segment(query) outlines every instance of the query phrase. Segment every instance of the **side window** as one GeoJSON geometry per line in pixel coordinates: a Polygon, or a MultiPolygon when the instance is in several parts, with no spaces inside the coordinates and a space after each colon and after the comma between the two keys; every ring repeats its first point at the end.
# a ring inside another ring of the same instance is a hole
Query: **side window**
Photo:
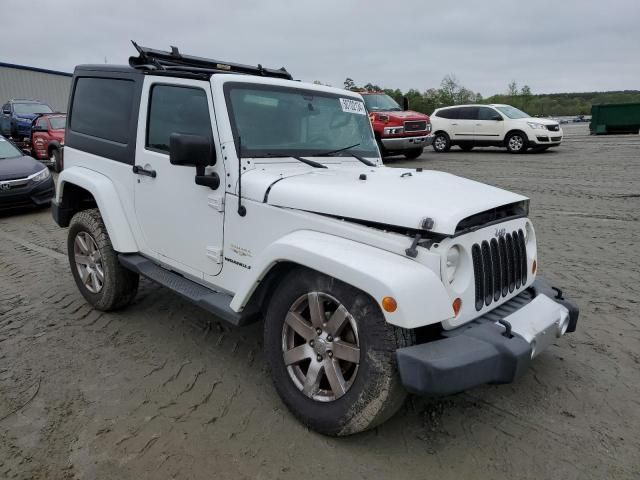
{"type": "Polygon", "coordinates": [[[458,110],[460,111],[459,119],[464,120],[477,120],[478,118],[478,107],[462,107],[458,110]]]}
{"type": "Polygon", "coordinates": [[[478,121],[479,120],[495,120],[499,115],[496,111],[491,108],[487,107],[479,107],[478,121]]]}
{"type": "Polygon", "coordinates": [[[450,108],[439,111],[437,116],[447,119],[456,119],[458,118],[457,113],[458,109],[456,108],[450,108]]]}
{"type": "Polygon", "coordinates": [[[134,94],[134,82],[129,80],[86,77],[79,77],[76,83],[71,111],[70,126],[71,130],[80,133],[126,145],[129,141],[130,132],[129,127],[134,94]]]}
{"type": "Polygon", "coordinates": [[[206,95],[205,91],[199,88],[162,85],[154,85],[151,90],[147,124],[146,147],[164,152],[169,152],[169,138],[172,133],[181,133],[211,136],[211,123],[206,95]]]}
{"type": "Polygon", "coordinates": [[[47,119],[42,117],[36,121],[36,126],[39,127],[43,127],[48,129],[47,119]]]}

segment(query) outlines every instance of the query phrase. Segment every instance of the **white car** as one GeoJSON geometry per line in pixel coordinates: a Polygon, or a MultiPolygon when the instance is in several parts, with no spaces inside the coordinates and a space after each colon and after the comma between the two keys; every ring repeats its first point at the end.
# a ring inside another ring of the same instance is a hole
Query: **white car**
{"type": "Polygon", "coordinates": [[[434,133],[433,148],[438,153],[450,151],[451,146],[456,145],[466,152],[477,146],[487,146],[506,147],[510,153],[523,153],[530,148],[537,151],[542,151],[561,144],[563,137],[563,132],[557,121],[548,119],[531,117],[526,113],[512,106],[499,104],[488,105],[462,105],[436,109],[431,116],[432,128],[434,133]]]}
{"type": "Polygon", "coordinates": [[[536,234],[528,216],[529,200],[520,195],[441,172],[384,167],[361,94],[292,80],[288,71],[228,63],[138,47],[139,55],[126,66],[92,65],[76,67],[72,83],[64,169],[60,175],[52,216],[61,227],[69,227],[67,248],[71,271],[81,295],[95,308],[106,311],[124,307],[134,300],[141,274],[233,325],[264,321],[264,351],[277,391],[287,406],[305,425],[326,435],[348,435],[382,423],[399,408],[408,391],[428,395],[447,395],[486,383],[508,383],[523,373],[534,357],[567,332],[575,330],[579,311],[537,276],[536,234]]]}

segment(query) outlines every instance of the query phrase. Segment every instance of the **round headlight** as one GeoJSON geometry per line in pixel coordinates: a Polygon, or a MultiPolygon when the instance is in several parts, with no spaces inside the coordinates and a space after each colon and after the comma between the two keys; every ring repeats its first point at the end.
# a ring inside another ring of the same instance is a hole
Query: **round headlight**
{"type": "Polygon", "coordinates": [[[454,281],[456,272],[459,265],[461,253],[460,251],[460,247],[454,246],[448,250],[446,258],[446,268],[447,280],[451,283],[454,281]]]}

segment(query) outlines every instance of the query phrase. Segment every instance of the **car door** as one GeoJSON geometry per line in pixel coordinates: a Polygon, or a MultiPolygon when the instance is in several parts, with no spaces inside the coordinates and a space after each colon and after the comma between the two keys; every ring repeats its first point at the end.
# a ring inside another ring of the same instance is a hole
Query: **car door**
{"type": "Polygon", "coordinates": [[[478,117],[475,126],[475,140],[476,144],[500,142],[504,136],[504,122],[501,114],[491,107],[478,107],[478,117]]]}
{"type": "MultiPolygon", "coordinates": [[[[145,80],[142,93],[134,171],[135,179],[135,211],[144,241],[142,254],[155,258],[181,272],[200,279],[220,273],[222,266],[223,228],[224,210],[224,188],[213,190],[208,187],[195,184],[196,167],[192,166],[172,165],[169,159],[169,138],[172,133],[181,133],[208,136],[214,140],[217,158],[221,158],[217,133],[212,127],[215,123],[210,84],[204,81],[176,79],[167,80],[160,77],[147,76],[145,80]]],[[[224,179],[224,162],[218,161],[215,166],[207,167],[207,173],[217,172],[224,179]]]]}
{"type": "Polygon", "coordinates": [[[472,142],[474,138],[474,133],[478,107],[457,107],[454,115],[456,118],[451,119],[451,126],[452,132],[451,139],[456,143],[465,143],[472,142]]]}

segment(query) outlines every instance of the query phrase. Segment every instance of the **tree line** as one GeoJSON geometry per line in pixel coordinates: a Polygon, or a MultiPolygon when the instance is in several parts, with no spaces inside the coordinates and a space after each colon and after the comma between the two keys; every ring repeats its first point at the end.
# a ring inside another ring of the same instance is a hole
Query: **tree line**
{"type": "Polygon", "coordinates": [[[402,97],[408,97],[410,109],[424,113],[430,114],[437,108],[454,105],[472,103],[503,103],[512,105],[534,116],[562,116],[585,115],[590,114],[592,105],[596,104],[619,103],[635,103],[640,102],[640,91],[635,90],[600,92],[542,94],[533,94],[531,88],[527,85],[520,86],[514,81],[509,83],[504,93],[498,94],[485,98],[479,93],[462,86],[455,76],[450,74],[444,77],[439,88],[431,88],[422,92],[416,89],[411,89],[405,92],[398,89],[381,88],[380,86],[369,83],[359,87],[352,78],[346,78],[344,82],[344,88],[348,90],[366,90],[383,91],[393,98],[402,106],[402,97]]]}

